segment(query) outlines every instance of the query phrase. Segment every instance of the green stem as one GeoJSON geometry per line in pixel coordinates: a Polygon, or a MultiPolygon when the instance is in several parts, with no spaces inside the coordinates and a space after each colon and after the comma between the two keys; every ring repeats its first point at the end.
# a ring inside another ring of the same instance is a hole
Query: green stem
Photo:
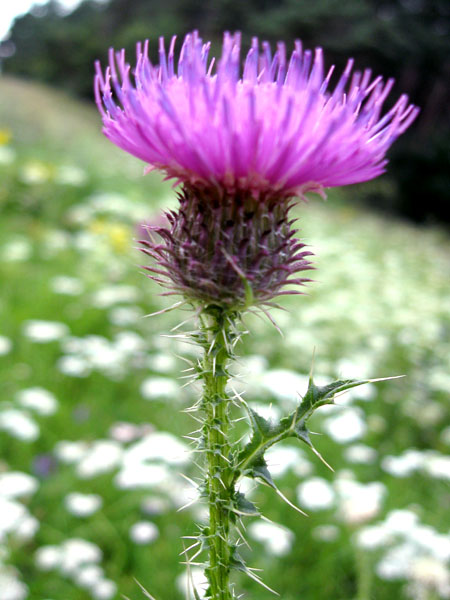
{"type": "Polygon", "coordinates": [[[369,600],[371,595],[372,581],[372,572],[370,560],[365,550],[360,548],[356,550],[357,579],[357,595],[356,600],[369,600]]]}
{"type": "Polygon", "coordinates": [[[202,315],[202,330],[204,342],[204,355],[202,365],[202,373],[204,384],[202,403],[205,419],[203,434],[203,442],[205,446],[206,468],[206,484],[205,488],[208,499],[210,520],[208,533],[209,563],[206,572],[210,585],[210,596],[212,600],[229,600],[233,599],[229,579],[233,545],[230,536],[230,506],[232,494],[232,471],[230,466],[229,419],[229,399],[226,392],[226,387],[228,379],[227,364],[230,358],[230,336],[231,324],[220,309],[212,309],[202,315]]]}

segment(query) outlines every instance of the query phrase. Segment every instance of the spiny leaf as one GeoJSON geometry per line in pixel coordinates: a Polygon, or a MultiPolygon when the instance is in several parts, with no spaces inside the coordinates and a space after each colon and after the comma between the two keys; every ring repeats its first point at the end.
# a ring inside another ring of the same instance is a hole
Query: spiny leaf
{"type": "Polygon", "coordinates": [[[279,435],[283,436],[284,432],[281,422],[275,425],[272,421],[267,420],[245,404],[249,415],[252,434],[250,441],[248,443],[238,455],[238,467],[244,471],[249,467],[255,465],[261,465],[260,459],[263,457],[265,450],[278,440],[279,435]]]}
{"type": "Polygon", "coordinates": [[[245,573],[249,577],[255,581],[260,585],[275,595],[280,596],[277,592],[269,587],[256,575],[252,571],[245,563],[243,559],[237,551],[234,547],[230,562],[230,566],[236,570],[245,573]]]}
{"type": "Polygon", "coordinates": [[[264,418],[248,406],[245,402],[243,403],[248,412],[252,433],[250,440],[237,456],[237,478],[242,474],[252,477],[259,477],[272,487],[275,487],[264,459],[265,452],[273,445],[289,437],[294,437],[302,441],[310,447],[313,451],[327,466],[331,468],[312,445],[306,423],[316,409],[327,404],[332,404],[336,395],[341,394],[347,390],[368,383],[392,378],[373,380],[338,380],[324,386],[316,386],[311,374],[309,381],[308,390],[296,408],[292,413],[276,422],[264,418]]]}
{"type": "Polygon", "coordinates": [[[267,464],[261,455],[258,459],[256,459],[252,465],[251,473],[251,477],[258,478],[262,480],[269,486],[275,489],[277,488],[273,480],[269,470],[267,464]]]}
{"type": "Polygon", "coordinates": [[[244,494],[240,492],[237,492],[234,497],[230,509],[233,512],[241,516],[260,516],[260,512],[254,504],[246,498],[244,494]]]}
{"type": "Polygon", "coordinates": [[[249,413],[251,421],[253,431],[253,435],[263,438],[265,437],[269,437],[275,432],[276,428],[272,421],[266,419],[260,415],[255,411],[249,407],[249,413]]]}

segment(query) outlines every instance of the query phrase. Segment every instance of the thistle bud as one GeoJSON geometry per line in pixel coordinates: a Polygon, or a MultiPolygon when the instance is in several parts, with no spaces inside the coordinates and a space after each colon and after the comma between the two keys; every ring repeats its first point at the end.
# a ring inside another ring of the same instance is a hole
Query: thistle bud
{"type": "Polygon", "coordinates": [[[221,188],[191,186],[185,184],[179,196],[179,210],[167,213],[168,226],[148,227],[149,239],[140,241],[144,253],[155,259],[156,263],[144,267],[151,278],[170,289],[170,293],[180,294],[196,303],[217,305],[230,310],[241,310],[252,305],[265,305],[279,295],[301,292],[285,288],[289,284],[302,285],[309,280],[300,276],[301,272],[312,268],[307,258],[312,254],[295,235],[294,221],[289,219],[288,213],[293,204],[288,198],[266,194],[255,195],[245,190],[229,194],[221,188]]]}

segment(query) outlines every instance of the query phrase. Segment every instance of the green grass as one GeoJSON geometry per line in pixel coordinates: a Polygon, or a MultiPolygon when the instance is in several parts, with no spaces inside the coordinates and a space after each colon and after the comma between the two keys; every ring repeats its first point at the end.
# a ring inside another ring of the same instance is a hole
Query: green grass
{"type": "MultiPolygon", "coordinates": [[[[34,538],[22,543],[12,535],[0,542],[10,552],[4,563],[16,566],[19,578],[28,586],[30,599],[87,600],[93,596],[56,571],[42,571],[35,566],[34,555],[40,547],[78,537],[95,542],[103,551],[102,567],[121,593],[135,599],[141,597],[135,578],[159,600],[181,600],[174,579],[183,572],[180,536],[194,531],[192,511],[178,512],[175,502],[168,500],[168,510],[154,517],[145,516],[141,507],[144,497],[170,498],[170,489],[120,490],[114,483],[117,470],[85,480],[77,476],[75,467],[55,461],[55,446],[60,440],[107,440],[111,426],[118,421],[148,424],[181,437],[195,426],[182,410],[195,396],[195,389],[186,388],[175,398],[146,401],[140,393],[141,382],[151,375],[176,379],[184,364],[177,358],[167,372],[160,372],[155,358],[190,352],[175,341],[162,338],[185,315],[174,312],[124,325],[111,323],[111,308],[96,307],[93,298],[105,285],[128,285],[136,288],[138,299],[118,305],[138,307],[144,315],[170,305],[136,267],[144,261],[133,248],[137,213],[151,219],[173,199],[173,192],[155,176],[142,178],[142,164],[118,151],[100,135],[100,120],[91,106],[81,104],[53,90],[4,77],[0,81],[0,129],[10,128],[15,158],[8,164],[0,164],[2,218],[0,222],[0,333],[14,341],[11,352],[0,357],[1,411],[16,403],[15,396],[22,389],[39,386],[53,392],[60,404],[55,415],[34,418],[41,428],[39,439],[26,443],[0,430],[1,471],[35,472],[36,456],[53,457],[54,467],[48,475],[40,478],[37,492],[23,501],[41,525],[34,538]],[[102,336],[110,340],[122,331],[136,332],[144,341],[143,359],[135,365],[130,357],[120,377],[94,369],[87,377],[70,377],[58,369],[65,345],[58,341],[38,345],[24,336],[24,323],[31,319],[65,322],[73,337],[102,336]],[[64,497],[72,491],[100,494],[104,507],[87,519],[72,516],[64,507],[64,497]],[[153,520],[161,536],[149,546],[138,546],[129,539],[129,528],[140,519],[153,520]],[[78,296],[56,294],[52,287],[55,276],[78,277],[85,290],[78,296]],[[112,197],[95,211],[92,197],[115,193],[123,195],[125,208],[111,213],[112,197]],[[75,185],[61,182],[58,174],[64,165],[81,169],[86,177],[75,185]],[[39,180],[29,181],[30,165],[41,174],[39,180]]],[[[371,465],[351,464],[343,454],[349,444],[339,444],[325,434],[314,438],[316,445],[336,471],[332,474],[304,448],[312,473],[331,482],[352,475],[360,482],[383,482],[388,493],[372,523],[383,519],[392,509],[412,509],[422,522],[444,533],[448,525],[445,508],[449,488],[445,480],[420,471],[401,479],[382,469],[383,458],[412,449],[445,453],[448,448],[447,386],[450,354],[449,239],[441,230],[416,228],[392,220],[388,221],[350,206],[343,194],[332,193],[326,203],[316,199],[298,209],[302,234],[316,254],[315,283],[309,286],[307,295],[282,301],[288,312],[273,314],[285,334],[282,339],[268,321],[248,318],[249,334],[238,352],[267,359],[267,370],[285,369],[294,374],[307,375],[315,352],[315,374],[332,378],[348,372],[364,378],[404,374],[406,378],[376,385],[369,402],[356,393],[352,402],[368,429],[359,441],[376,450],[376,459],[371,465]]],[[[258,487],[252,498],[269,518],[288,527],[296,536],[291,551],[281,558],[266,553],[260,543],[250,540],[254,553],[247,553],[251,565],[264,568],[263,579],[286,600],[362,600],[404,597],[404,580],[387,582],[373,574],[369,593],[360,582],[373,571],[382,551],[366,557],[354,545],[354,532],[368,523],[344,524],[336,507],[302,517],[271,492],[258,487]],[[328,542],[317,540],[317,526],[334,525],[336,537],[328,542]]],[[[246,391],[248,400],[289,410],[301,389],[292,388],[291,399],[284,399],[253,373],[246,373],[254,385],[246,391]]],[[[296,502],[296,489],[302,478],[290,470],[277,482],[287,497],[296,502]]],[[[272,595],[245,578],[238,578],[238,587],[250,598],[267,599],[272,595]]],[[[323,433],[331,412],[313,418],[312,430],[323,433]]],[[[195,474],[195,467],[172,467],[173,481],[182,484],[178,471],[195,474]]]]}

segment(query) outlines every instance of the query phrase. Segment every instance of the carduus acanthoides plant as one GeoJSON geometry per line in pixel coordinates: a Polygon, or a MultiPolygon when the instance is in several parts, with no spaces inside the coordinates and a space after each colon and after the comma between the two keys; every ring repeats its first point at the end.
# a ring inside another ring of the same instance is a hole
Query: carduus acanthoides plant
{"type": "Polygon", "coordinates": [[[281,42],[272,57],[270,46],[255,39],[241,66],[240,34],[225,34],[220,60],[209,59],[210,46],[195,32],[186,36],[176,61],[174,37],[166,54],[163,38],[159,43],[159,65],[150,63],[147,43],[137,45],[137,60],[132,70],[123,53],[110,50],[109,65],[104,73],[98,63],[95,84],[96,101],[103,118],[103,133],[116,145],[140,159],[179,185],[179,208],[167,213],[167,225],[148,228],[148,237],[141,241],[143,252],[151,257],[148,274],[166,288],[165,295],[178,294],[195,309],[199,327],[193,337],[204,349],[203,359],[192,366],[193,377],[203,381],[203,395],[194,407],[202,415],[196,451],[203,453],[204,476],[198,488],[209,505],[209,525],[200,527],[193,548],[195,555],[206,552],[205,570],[209,584],[204,596],[213,600],[227,600],[238,597],[229,576],[234,568],[256,578],[240,554],[241,518],[258,515],[258,509],[238,491],[241,477],[252,477],[276,489],[263,455],[270,446],[288,437],[295,437],[312,447],[305,422],[316,407],[331,402],[336,393],[365,382],[339,381],[318,388],[312,380],[296,411],[277,422],[268,421],[249,408],[242,397],[228,390],[229,364],[242,331],[238,322],[246,310],[269,310],[278,296],[297,292],[308,281],[303,272],[310,269],[310,252],[298,238],[289,210],[310,191],[323,194],[326,188],[371,180],[385,171],[387,149],[411,124],[419,112],[403,94],[385,114],[382,109],[394,83],[372,75],[371,70],[353,71],[353,60],[349,60],[337,83],[330,89],[333,67],[325,74],[322,50],[304,50],[298,40],[289,58],[281,42]],[[230,406],[234,403],[247,412],[252,434],[246,444],[233,439],[230,406]]]}

